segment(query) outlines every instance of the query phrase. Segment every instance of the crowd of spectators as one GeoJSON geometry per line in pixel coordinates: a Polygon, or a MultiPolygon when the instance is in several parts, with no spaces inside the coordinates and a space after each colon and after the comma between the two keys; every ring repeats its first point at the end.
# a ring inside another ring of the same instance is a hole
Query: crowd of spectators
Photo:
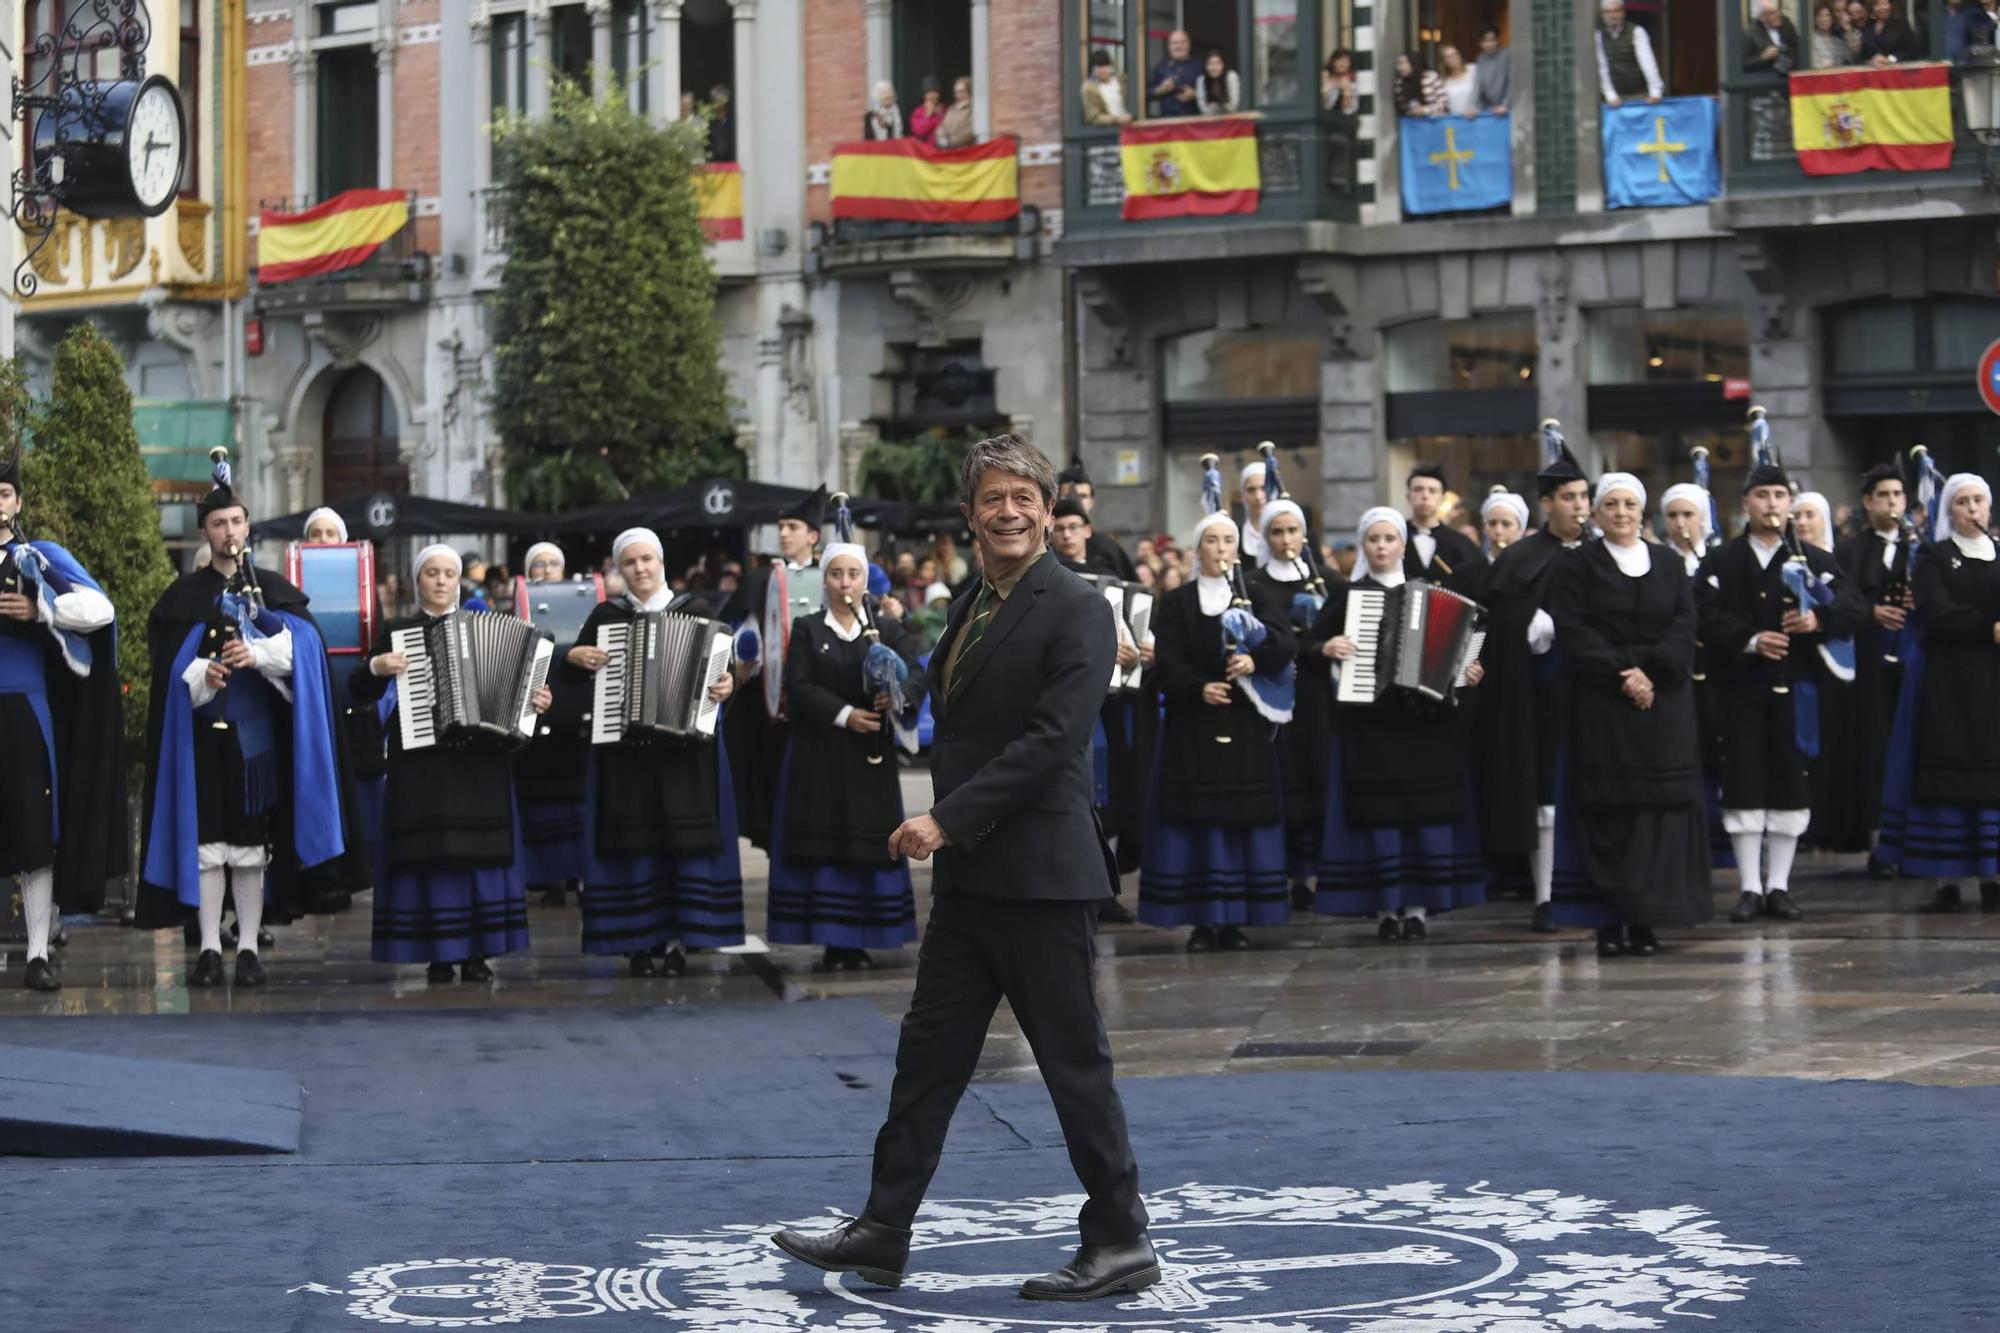
{"type": "MultiPolygon", "coordinates": [[[[1498,28],[1488,27],[1482,30],[1478,61],[1469,63],[1456,45],[1446,44],[1437,48],[1438,69],[1430,68],[1417,51],[1398,52],[1393,61],[1392,99],[1399,115],[1411,117],[1506,115],[1511,94],[1511,52],[1501,44],[1498,28]]],[[[1336,75],[1336,63],[1348,54],[1342,50],[1330,58],[1322,77],[1323,100],[1351,85],[1351,56],[1347,63],[1350,71],[1344,84],[1336,75]]]]}
{"type": "Polygon", "coordinates": [[[894,85],[884,80],[875,84],[863,115],[861,137],[871,141],[910,138],[937,148],[963,148],[979,142],[974,128],[972,84],[968,75],[953,80],[951,100],[946,102],[939,79],[927,75],[922,81],[919,103],[905,115],[894,85]]]}

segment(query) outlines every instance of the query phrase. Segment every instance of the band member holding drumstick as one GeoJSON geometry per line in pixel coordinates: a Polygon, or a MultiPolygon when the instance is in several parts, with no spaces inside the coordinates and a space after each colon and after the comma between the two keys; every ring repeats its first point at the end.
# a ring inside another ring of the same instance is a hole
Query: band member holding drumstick
{"type": "MultiPolygon", "coordinates": [[[[663,973],[680,976],[686,972],[685,949],[726,947],[744,942],[743,895],[736,812],[725,748],[719,737],[707,743],[661,739],[593,746],[587,790],[591,820],[585,866],[582,950],[588,954],[627,956],[633,976],[663,973]]],[[[634,527],[614,539],[613,559],[627,587],[624,596],[595,607],[565,658],[558,683],[565,688],[592,689],[593,677],[611,658],[598,644],[601,627],[660,611],[694,611],[686,594],[676,595],[665,583],[663,545],[651,530],[634,527]]],[[[711,698],[725,702],[734,691],[733,677],[726,675],[710,687],[711,698]]]]}
{"type": "MultiPolygon", "coordinates": [[[[411,751],[402,748],[400,727],[390,727],[383,839],[378,852],[372,955],[377,962],[427,964],[430,982],[450,982],[455,963],[464,982],[491,980],[488,958],[526,950],[529,943],[526,901],[510,766],[502,752],[484,745],[438,745],[411,751]]],[[[390,633],[458,612],[462,558],[447,545],[435,544],[420,551],[412,565],[419,615],[384,623],[369,654],[355,669],[350,684],[356,698],[373,703],[409,671],[409,659],[391,647],[390,633]]],[[[536,713],[545,713],[553,698],[546,685],[531,697],[536,713]]]]}

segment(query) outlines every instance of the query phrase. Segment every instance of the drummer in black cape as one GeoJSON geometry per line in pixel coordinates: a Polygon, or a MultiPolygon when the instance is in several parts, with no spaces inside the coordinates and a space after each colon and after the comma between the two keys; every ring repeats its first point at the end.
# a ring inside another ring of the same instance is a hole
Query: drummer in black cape
{"type": "Polygon", "coordinates": [[[1116,639],[1109,605],[1043,547],[1056,487],[1055,469],[1033,445],[1008,434],[973,445],[963,463],[962,508],[983,560],[981,583],[958,600],[932,659],[937,728],[931,765],[937,801],[897,830],[886,851],[922,862],[935,856],[932,912],[923,940],[911,1006],[902,1023],[888,1115],[876,1141],[870,1196],[861,1215],[824,1234],[781,1231],[773,1239],[783,1251],[814,1267],[896,1287],[907,1269],[913,1222],[941,1155],[950,1118],[973,1073],[997,1004],[1005,997],[1035,1053],[1087,1198],[1080,1211],[1081,1247],[1056,1271],[1022,1284],[1023,1299],[1081,1300],[1140,1289],[1160,1280],[1093,978],[1097,903],[1109,894],[1116,869],[1091,811],[1090,736],[1112,668],[1116,639]]]}

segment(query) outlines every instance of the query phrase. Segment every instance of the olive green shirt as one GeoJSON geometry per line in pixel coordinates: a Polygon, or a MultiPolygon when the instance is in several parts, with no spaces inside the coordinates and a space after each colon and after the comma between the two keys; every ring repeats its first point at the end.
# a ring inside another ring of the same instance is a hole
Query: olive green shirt
{"type": "MultiPolygon", "coordinates": [[[[1015,573],[998,581],[983,581],[983,587],[992,589],[997,602],[1003,603],[1012,592],[1026,572],[1036,564],[1046,553],[1046,542],[1038,545],[1031,557],[1023,563],[1015,573]]],[[[949,695],[950,682],[958,663],[961,653],[965,646],[966,637],[962,631],[954,640],[940,679],[940,684],[945,696],[949,695]]],[[[993,614],[998,614],[997,606],[993,614]]]]}

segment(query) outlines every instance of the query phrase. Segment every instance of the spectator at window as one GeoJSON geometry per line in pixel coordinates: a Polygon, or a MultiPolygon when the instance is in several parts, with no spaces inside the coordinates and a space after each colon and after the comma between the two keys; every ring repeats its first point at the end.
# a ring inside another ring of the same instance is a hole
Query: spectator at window
{"type": "Polygon", "coordinates": [[[936,78],[928,76],[923,80],[920,105],[909,116],[910,136],[927,144],[934,143],[938,128],[946,114],[936,78]]]}
{"type": "Polygon", "coordinates": [[[1324,109],[1348,116],[1359,115],[1359,95],[1352,51],[1342,47],[1332,53],[1323,67],[1321,77],[1321,102],[1324,109]]]}
{"type": "Polygon", "coordinates": [[[1842,35],[1847,42],[1850,54],[1850,63],[1858,63],[1861,59],[1863,36],[1868,20],[1868,0],[1849,0],[1840,11],[1842,35]]]}
{"type": "Polygon", "coordinates": [[[1127,108],[1123,79],[1116,69],[1110,53],[1101,49],[1092,53],[1090,78],[1085,83],[1083,93],[1084,121],[1091,125],[1122,125],[1130,123],[1134,117],[1127,108]]]}
{"type": "Polygon", "coordinates": [[[1821,5],[1815,9],[1813,16],[1813,30],[1809,45],[1811,68],[1818,69],[1840,67],[1851,63],[1851,56],[1847,42],[1839,27],[1839,19],[1831,6],[1821,5]]]}
{"type": "Polygon", "coordinates": [[[1768,72],[1780,79],[1785,78],[1798,63],[1801,52],[1799,39],[1794,25],[1784,16],[1779,0],[1760,0],[1756,18],[1748,30],[1742,62],[1744,70],[1751,73],[1768,72]]]}
{"type": "Polygon", "coordinates": [[[1480,53],[1474,68],[1476,75],[1477,111],[1505,116],[1511,100],[1511,52],[1501,45],[1499,30],[1490,26],[1482,30],[1479,49],[1480,53]]]}
{"type": "Polygon", "coordinates": [[[1168,36],[1168,55],[1154,66],[1150,79],[1150,95],[1153,115],[1159,117],[1198,115],[1197,90],[1202,74],[1201,65],[1192,57],[1190,37],[1184,30],[1174,30],[1168,36]]]}
{"type": "Polygon", "coordinates": [[[1908,23],[1894,12],[1893,0],[1873,0],[1870,20],[1862,34],[1862,62],[1879,67],[1903,61],[1921,59],[1922,52],[1915,34],[1908,23]]]}
{"type": "Polygon", "coordinates": [[[1955,63],[1963,63],[1974,46],[1994,46],[1996,39],[1996,30],[2000,30],[2000,0],[1967,0],[1948,12],[1945,27],[1945,57],[1955,63]]]}
{"type": "Polygon", "coordinates": [[[1643,96],[1648,103],[1657,103],[1664,95],[1664,88],[1647,31],[1638,25],[1627,22],[1623,0],[1600,0],[1600,20],[1594,37],[1601,94],[1605,105],[1619,107],[1627,98],[1643,96]]]}
{"type": "Polygon", "coordinates": [[[953,99],[936,131],[935,146],[941,149],[966,147],[975,143],[971,79],[961,75],[953,83],[953,99]]]}
{"type": "Polygon", "coordinates": [[[693,120],[700,116],[695,95],[692,91],[684,91],[680,95],[679,121],[686,121],[693,120]]]}
{"type": "Polygon", "coordinates": [[[1447,114],[1470,117],[1477,112],[1477,97],[1476,76],[1473,67],[1467,65],[1457,47],[1453,45],[1446,45],[1440,48],[1439,57],[1441,67],[1440,80],[1445,94],[1447,114]]]}
{"type": "Polygon", "coordinates": [[[1205,59],[1203,74],[1197,86],[1197,107],[1203,116],[1233,113],[1241,109],[1239,75],[1227,68],[1225,56],[1219,49],[1211,49],[1205,59]]]}
{"type": "Polygon", "coordinates": [[[719,163],[732,163],[737,161],[737,148],[730,90],[727,85],[717,84],[710,91],[711,105],[708,114],[707,134],[710,160],[719,163]]]}
{"type": "Polygon", "coordinates": [[[1442,84],[1435,72],[1423,68],[1412,53],[1400,52],[1395,57],[1394,70],[1395,78],[1393,88],[1396,108],[1401,115],[1424,117],[1445,115],[1446,111],[1445,95],[1442,84]]]}
{"type": "Polygon", "coordinates": [[[904,123],[895,88],[890,82],[883,81],[876,84],[873,91],[873,100],[864,113],[863,137],[868,140],[885,140],[904,137],[904,123]]]}

